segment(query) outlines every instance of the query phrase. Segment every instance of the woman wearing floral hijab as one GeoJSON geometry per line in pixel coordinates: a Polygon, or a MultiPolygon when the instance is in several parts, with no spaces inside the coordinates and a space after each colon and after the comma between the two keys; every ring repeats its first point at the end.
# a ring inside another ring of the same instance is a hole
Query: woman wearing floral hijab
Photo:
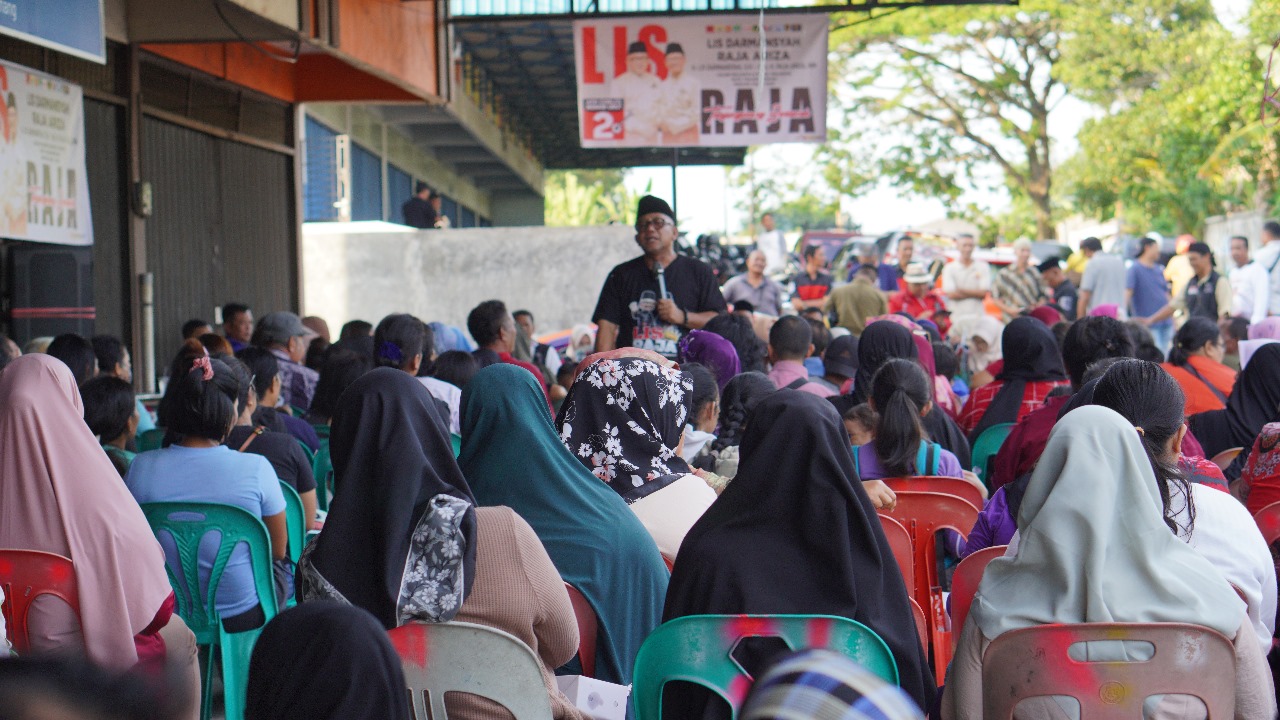
{"type": "Polygon", "coordinates": [[[562,407],[557,422],[561,439],[572,454],[597,478],[609,485],[630,505],[666,557],[673,559],[686,532],[716,498],[714,491],[690,469],[679,453],[691,402],[692,384],[671,362],[650,351],[625,348],[588,357],[562,407]]]}

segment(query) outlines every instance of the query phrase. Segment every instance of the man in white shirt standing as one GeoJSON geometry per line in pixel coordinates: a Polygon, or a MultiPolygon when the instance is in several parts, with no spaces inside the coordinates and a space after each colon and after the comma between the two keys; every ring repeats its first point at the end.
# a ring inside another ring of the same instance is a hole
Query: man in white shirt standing
{"type": "Polygon", "coordinates": [[[1269,296],[1268,280],[1266,270],[1258,263],[1251,260],[1249,256],[1249,243],[1247,237],[1235,236],[1229,239],[1231,257],[1235,267],[1229,271],[1229,280],[1233,292],[1230,312],[1231,316],[1244,318],[1252,323],[1260,320],[1267,315],[1269,296]]]}
{"type": "Polygon", "coordinates": [[[972,258],[977,242],[972,235],[962,234],[955,240],[959,255],[957,260],[946,265],[942,272],[942,291],[948,301],[952,323],[951,336],[957,340],[968,337],[969,331],[984,313],[984,301],[991,287],[991,271],[988,263],[972,258]]]}
{"type": "Polygon", "coordinates": [[[789,253],[783,233],[777,229],[772,213],[764,213],[759,220],[764,231],[757,236],[757,249],[764,253],[766,261],[765,275],[784,272],[787,270],[789,253]]]}
{"type": "MultiPolygon", "coordinates": [[[[1264,246],[1257,254],[1254,261],[1266,272],[1268,297],[1267,315],[1280,315],[1280,223],[1273,220],[1265,223],[1262,230],[1261,236],[1264,246]]],[[[1253,317],[1250,322],[1255,323],[1260,321],[1262,317],[1253,317]]]]}

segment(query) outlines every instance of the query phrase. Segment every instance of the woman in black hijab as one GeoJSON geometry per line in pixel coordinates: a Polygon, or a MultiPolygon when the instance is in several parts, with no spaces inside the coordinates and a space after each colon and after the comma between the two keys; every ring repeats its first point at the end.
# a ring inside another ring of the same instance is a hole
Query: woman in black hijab
{"type": "Polygon", "coordinates": [[[1040,321],[1031,317],[1014,318],[1004,329],[1001,341],[1003,353],[1003,368],[995,382],[974,391],[961,418],[963,424],[971,407],[980,407],[983,395],[995,394],[971,430],[969,437],[971,444],[989,427],[1003,423],[1015,423],[1026,414],[1022,410],[1031,383],[1041,383],[1042,399],[1054,385],[1065,385],[1069,382],[1057,342],[1049,328],[1040,321]]]}
{"type": "MultiPolygon", "coordinates": [[[[858,347],[858,368],[851,395],[829,398],[842,416],[850,407],[867,402],[875,373],[891,359],[907,359],[919,362],[919,352],[911,332],[904,327],[893,322],[877,321],[867,325],[860,339],[858,347]]],[[[955,455],[964,469],[971,468],[971,450],[969,442],[953,419],[944,411],[939,410],[936,402],[922,420],[925,429],[931,440],[955,455]]]]}
{"type": "MultiPolygon", "coordinates": [[[[782,390],[760,401],[744,433],[739,474],[685,537],[670,582],[663,620],[698,614],[825,614],[851,618],[871,628],[887,643],[897,662],[901,686],[921,707],[932,707],[936,686],[918,637],[905,585],[874,509],[855,474],[847,436],[832,405],[804,392],[782,390]]],[[[686,694],[695,708],[708,694],[695,688],[673,686],[668,690],[683,701],[686,694]]],[[[681,717],[703,717],[693,712],[680,712],[681,717]]]]}
{"type": "Polygon", "coordinates": [[[1246,449],[1223,473],[1229,481],[1238,478],[1253,444],[1265,424],[1280,421],[1280,344],[1272,343],[1260,347],[1237,377],[1224,409],[1198,413],[1189,419],[1189,429],[1202,446],[1206,456],[1211,458],[1224,450],[1241,447],[1246,449]]]}
{"type": "Polygon", "coordinates": [[[315,601],[287,610],[268,623],[255,644],[250,663],[245,714],[246,720],[381,720],[410,717],[408,695],[401,662],[384,630],[368,612],[337,601],[315,601]]]}
{"type": "Polygon", "coordinates": [[[433,396],[412,376],[393,368],[378,368],[360,377],[342,394],[333,417],[330,444],[335,476],[335,493],[323,531],[304,551],[298,567],[300,600],[340,599],[369,611],[387,629],[412,621],[441,622],[451,619],[462,605],[474,579],[476,547],[475,500],[453,456],[447,417],[442,417],[433,396]]]}

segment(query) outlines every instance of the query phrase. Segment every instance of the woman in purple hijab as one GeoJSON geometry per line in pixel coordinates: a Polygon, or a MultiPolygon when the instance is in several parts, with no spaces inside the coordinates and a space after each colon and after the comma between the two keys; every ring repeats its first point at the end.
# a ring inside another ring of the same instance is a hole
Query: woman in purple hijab
{"type": "Polygon", "coordinates": [[[714,333],[701,330],[691,330],[679,343],[678,361],[682,363],[687,362],[695,362],[707,366],[715,375],[721,393],[729,381],[741,372],[740,362],[736,349],[730,341],[714,333]]]}

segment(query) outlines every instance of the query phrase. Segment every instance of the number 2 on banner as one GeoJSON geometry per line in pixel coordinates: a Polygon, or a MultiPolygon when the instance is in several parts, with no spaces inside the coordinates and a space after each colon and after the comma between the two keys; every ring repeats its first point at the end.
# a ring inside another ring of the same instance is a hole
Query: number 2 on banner
{"type": "Polygon", "coordinates": [[[590,114],[586,129],[586,139],[595,140],[624,140],[623,111],[597,111],[590,114]]]}

